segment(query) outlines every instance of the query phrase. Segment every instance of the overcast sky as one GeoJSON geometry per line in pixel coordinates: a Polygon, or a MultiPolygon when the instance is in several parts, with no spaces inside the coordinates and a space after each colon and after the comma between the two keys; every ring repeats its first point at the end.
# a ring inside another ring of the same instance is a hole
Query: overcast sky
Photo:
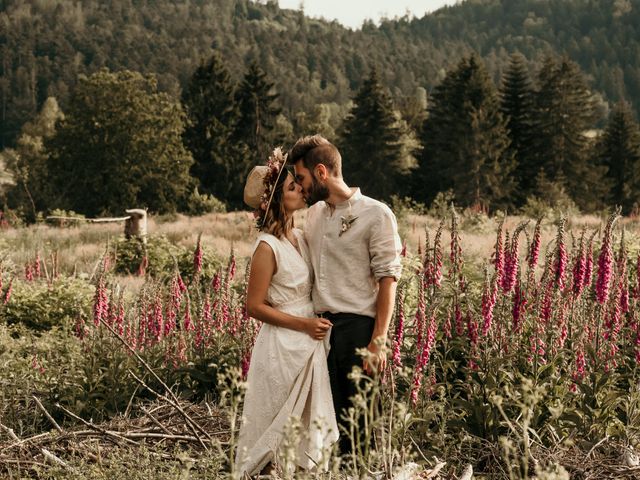
{"type": "Polygon", "coordinates": [[[455,4],[459,0],[279,0],[279,4],[282,8],[297,9],[303,4],[306,15],[313,17],[323,17],[328,20],[337,20],[344,25],[353,28],[361,27],[363,20],[367,18],[377,21],[382,17],[392,18],[396,16],[402,16],[408,11],[420,19],[426,12],[433,11],[443,6],[455,4]]]}

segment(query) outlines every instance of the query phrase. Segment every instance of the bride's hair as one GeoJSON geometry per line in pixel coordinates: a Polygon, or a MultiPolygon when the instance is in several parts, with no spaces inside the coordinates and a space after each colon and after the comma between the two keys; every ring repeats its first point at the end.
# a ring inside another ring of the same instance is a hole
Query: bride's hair
{"type": "Polygon", "coordinates": [[[283,201],[285,179],[292,173],[287,169],[280,176],[276,185],[274,186],[275,190],[271,203],[268,210],[265,214],[260,227],[260,231],[271,234],[279,238],[283,238],[294,226],[293,215],[287,219],[283,201]]]}

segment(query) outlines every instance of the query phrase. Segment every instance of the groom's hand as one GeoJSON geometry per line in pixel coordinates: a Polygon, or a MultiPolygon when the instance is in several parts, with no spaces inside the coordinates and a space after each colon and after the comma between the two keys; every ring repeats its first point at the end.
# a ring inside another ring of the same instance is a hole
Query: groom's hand
{"type": "Polygon", "coordinates": [[[369,353],[363,361],[363,369],[368,375],[372,375],[375,373],[380,373],[384,371],[387,361],[387,352],[385,347],[384,349],[384,339],[378,338],[372,340],[367,347],[369,353]]]}

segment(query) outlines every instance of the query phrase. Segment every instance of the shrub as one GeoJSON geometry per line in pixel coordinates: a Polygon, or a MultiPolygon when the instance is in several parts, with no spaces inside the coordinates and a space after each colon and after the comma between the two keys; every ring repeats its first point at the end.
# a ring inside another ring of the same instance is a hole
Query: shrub
{"type": "Polygon", "coordinates": [[[455,196],[452,190],[448,190],[444,192],[438,192],[435,198],[432,202],[428,210],[427,214],[436,218],[444,218],[448,216],[449,212],[450,206],[455,203],[455,196]]]}
{"type": "Polygon", "coordinates": [[[203,215],[209,213],[226,213],[226,204],[212,195],[206,194],[200,194],[196,186],[196,188],[189,198],[187,205],[187,212],[191,215],[196,215],[194,216],[203,215]]]}
{"type": "Polygon", "coordinates": [[[94,287],[85,281],[77,278],[61,277],[48,284],[40,281],[32,282],[14,281],[10,301],[0,309],[0,318],[9,324],[22,324],[32,329],[39,330],[46,330],[56,326],[71,325],[80,314],[88,315],[91,310],[94,287]]]}
{"type": "Polygon", "coordinates": [[[114,244],[116,259],[115,272],[121,274],[138,274],[145,255],[147,259],[146,273],[155,277],[172,272],[177,265],[178,259],[185,253],[184,249],[172,243],[164,236],[149,236],[146,245],[138,238],[133,237],[129,239],[122,237],[114,244]]]}

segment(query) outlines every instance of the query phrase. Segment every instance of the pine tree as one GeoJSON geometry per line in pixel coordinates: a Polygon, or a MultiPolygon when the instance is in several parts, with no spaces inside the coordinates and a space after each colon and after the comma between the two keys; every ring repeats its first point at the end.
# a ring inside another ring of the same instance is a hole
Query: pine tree
{"type": "Polygon", "coordinates": [[[598,153],[598,159],[607,169],[607,178],[611,184],[606,200],[610,204],[623,206],[623,213],[627,214],[638,206],[638,196],[640,189],[640,127],[634,120],[629,105],[621,101],[610,114],[607,126],[599,144],[598,153]]]}
{"type": "MultiPolygon", "coordinates": [[[[534,148],[536,159],[534,164],[543,169],[550,180],[565,178],[567,191],[581,209],[590,210],[597,208],[604,193],[604,187],[600,181],[605,172],[603,167],[590,162],[591,156],[587,154],[591,143],[587,135],[588,131],[593,128],[596,118],[593,95],[589,89],[579,67],[573,62],[565,58],[558,62],[548,57],[539,75],[539,88],[535,95],[536,101],[535,127],[536,133],[534,148]]],[[[540,196],[544,196],[544,192],[536,192],[540,196]]]]}
{"type": "Polygon", "coordinates": [[[245,180],[238,174],[237,164],[247,150],[243,143],[237,143],[233,136],[238,120],[238,113],[234,100],[233,86],[228,71],[219,55],[215,53],[210,59],[197,68],[182,96],[182,101],[188,120],[188,125],[183,135],[184,144],[192,153],[194,160],[191,173],[198,181],[199,191],[204,194],[211,194],[233,206],[238,206],[242,198],[238,189],[245,180]]]}
{"type": "Polygon", "coordinates": [[[457,203],[466,206],[474,205],[485,209],[509,206],[514,185],[512,174],[514,167],[513,153],[509,149],[509,140],[506,128],[506,122],[501,113],[497,93],[485,69],[474,56],[462,60],[453,71],[448,72],[444,80],[436,89],[431,98],[429,113],[422,132],[423,153],[417,178],[419,182],[414,187],[414,197],[418,200],[431,201],[438,192],[453,190],[457,203]]]}
{"type": "Polygon", "coordinates": [[[247,172],[251,166],[265,161],[275,144],[282,142],[282,138],[275,138],[276,120],[281,111],[277,103],[279,95],[275,92],[274,85],[268,78],[266,73],[255,63],[251,63],[242,81],[236,90],[235,99],[239,113],[239,118],[234,133],[234,138],[237,143],[243,143],[247,145],[250,153],[245,159],[247,172]]]}
{"type": "Polygon", "coordinates": [[[536,164],[533,149],[535,133],[533,129],[534,108],[533,99],[533,90],[525,58],[521,53],[514,53],[510,58],[508,67],[503,77],[500,91],[501,103],[501,111],[507,121],[507,128],[510,141],[510,150],[514,156],[516,164],[514,174],[517,185],[515,200],[517,204],[522,204],[534,189],[536,176],[539,168],[536,164]]]}
{"type": "Polygon", "coordinates": [[[366,195],[385,200],[389,200],[392,194],[403,194],[399,189],[401,180],[408,174],[415,165],[415,153],[418,148],[417,140],[412,137],[406,122],[400,122],[399,115],[395,113],[391,99],[380,83],[377,72],[374,68],[353,99],[354,105],[345,119],[339,143],[343,159],[344,176],[348,183],[359,186],[366,195]]]}

